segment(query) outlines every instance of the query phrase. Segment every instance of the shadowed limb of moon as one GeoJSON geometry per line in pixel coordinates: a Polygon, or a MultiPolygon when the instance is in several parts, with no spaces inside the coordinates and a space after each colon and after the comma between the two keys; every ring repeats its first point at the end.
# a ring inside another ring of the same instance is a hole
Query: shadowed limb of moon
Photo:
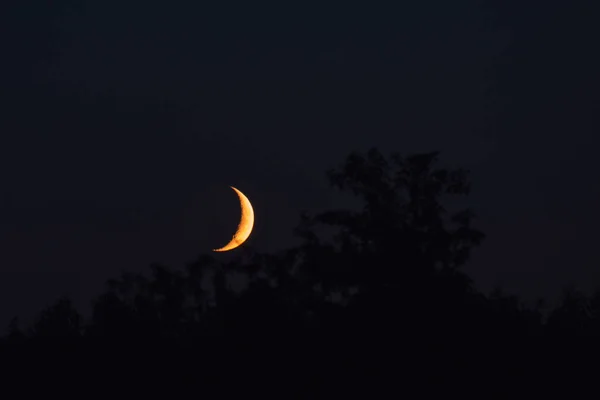
{"type": "Polygon", "coordinates": [[[222,252],[231,250],[237,248],[247,240],[252,231],[254,223],[254,212],[251,204],[247,197],[240,191],[231,185],[231,187],[238,196],[241,208],[241,218],[237,230],[233,236],[232,240],[229,243],[222,247],[217,249],[212,250],[216,252],[222,252]]]}

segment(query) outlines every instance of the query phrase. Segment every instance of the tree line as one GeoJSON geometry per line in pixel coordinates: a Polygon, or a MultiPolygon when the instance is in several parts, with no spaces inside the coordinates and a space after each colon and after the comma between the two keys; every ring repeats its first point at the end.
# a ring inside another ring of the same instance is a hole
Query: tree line
{"type": "Polygon", "coordinates": [[[104,391],[118,397],[131,389],[136,397],[163,393],[176,398],[195,394],[209,398],[227,398],[242,395],[299,399],[353,396],[426,398],[431,395],[457,395],[470,398],[526,398],[556,395],[563,389],[568,396],[583,388],[595,391],[595,367],[600,350],[594,338],[600,337],[600,291],[590,295],[567,289],[560,303],[545,318],[540,307],[525,307],[517,297],[505,295],[499,290],[485,296],[462,270],[473,249],[483,243],[486,235],[476,228],[473,210],[447,208],[448,198],[468,196],[471,187],[467,170],[440,167],[438,152],[385,156],[374,148],[365,153],[353,153],[327,175],[333,187],[352,194],[361,199],[362,207],[301,215],[295,231],[301,244],[273,254],[242,250],[233,261],[225,262],[205,253],[181,270],[155,264],[144,274],[125,273],[107,282],[106,290],[94,299],[92,316],[85,321],[67,297],[41,311],[32,325],[23,328],[15,317],[0,344],[5,386],[26,382],[38,382],[20,389],[54,391],[104,391]],[[241,291],[232,290],[230,280],[232,273],[244,274],[248,285],[241,291]]]}

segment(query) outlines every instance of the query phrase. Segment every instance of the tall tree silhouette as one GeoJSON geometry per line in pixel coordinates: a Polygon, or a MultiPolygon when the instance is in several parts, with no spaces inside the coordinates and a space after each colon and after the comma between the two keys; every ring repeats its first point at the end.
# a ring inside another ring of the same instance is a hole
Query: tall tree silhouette
{"type": "MultiPolygon", "coordinates": [[[[454,310],[464,310],[465,295],[473,292],[471,281],[458,269],[468,260],[471,250],[483,240],[484,234],[471,226],[474,213],[470,209],[448,210],[442,205],[444,197],[468,195],[470,188],[467,171],[460,169],[445,169],[437,165],[438,152],[402,157],[396,153],[387,159],[375,148],[364,154],[352,153],[339,168],[329,171],[328,176],[333,186],[358,196],[362,200],[363,208],[358,210],[331,210],[313,216],[303,215],[297,234],[303,238],[303,244],[298,251],[302,258],[301,269],[327,294],[338,292],[355,299],[354,304],[363,308],[364,316],[371,324],[384,324],[379,327],[392,332],[405,317],[404,322],[419,325],[456,318],[454,310]],[[323,226],[334,232],[331,240],[319,233],[323,226]]],[[[469,319],[471,315],[463,315],[461,319],[469,319]]]]}
{"type": "Polygon", "coordinates": [[[464,195],[469,193],[470,186],[467,180],[467,171],[436,168],[438,152],[415,155],[404,158],[394,153],[388,161],[376,148],[364,155],[352,153],[340,168],[330,171],[328,175],[333,186],[358,196],[363,200],[364,208],[358,211],[344,210],[331,210],[312,217],[305,216],[298,230],[299,234],[306,239],[304,249],[309,253],[316,242],[321,244],[321,256],[333,256],[334,246],[338,255],[344,254],[348,259],[343,262],[334,264],[345,266],[341,271],[322,271],[324,283],[328,283],[334,276],[336,281],[346,280],[346,284],[375,285],[392,285],[430,275],[435,271],[457,269],[466,262],[473,246],[480,244],[485,235],[471,226],[473,214],[470,208],[449,213],[441,204],[443,195],[464,195]],[[333,243],[324,246],[310,229],[321,223],[337,229],[333,243]]]}

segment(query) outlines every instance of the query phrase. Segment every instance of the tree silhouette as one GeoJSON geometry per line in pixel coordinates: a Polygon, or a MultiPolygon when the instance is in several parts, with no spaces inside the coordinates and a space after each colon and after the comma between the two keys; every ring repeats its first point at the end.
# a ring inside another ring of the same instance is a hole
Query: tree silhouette
{"type": "Polygon", "coordinates": [[[59,337],[63,338],[76,337],[80,336],[82,332],[82,319],[79,313],[72,304],[69,298],[62,297],[52,306],[42,311],[33,326],[31,334],[35,337],[59,337]]]}
{"type": "Polygon", "coordinates": [[[304,251],[315,251],[315,244],[320,243],[317,267],[323,276],[323,282],[327,287],[333,280],[350,285],[371,285],[380,286],[399,285],[410,280],[411,287],[419,279],[429,276],[435,271],[457,269],[466,262],[473,246],[480,244],[484,236],[482,232],[470,227],[473,214],[468,208],[450,214],[440,203],[442,195],[463,195],[469,192],[466,170],[436,169],[437,153],[415,155],[404,159],[395,153],[388,162],[377,150],[372,149],[366,155],[354,154],[350,155],[340,169],[329,171],[330,182],[337,188],[349,191],[363,199],[364,207],[361,211],[339,210],[328,211],[312,217],[304,216],[298,233],[306,240],[304,251]],[[309,230],[319,224],[337,228],[333,243],[325,245],[309,230]],[[330,266],[344,266],[343,270],[323,271],[323,257],[335,257],[330,266]]]}

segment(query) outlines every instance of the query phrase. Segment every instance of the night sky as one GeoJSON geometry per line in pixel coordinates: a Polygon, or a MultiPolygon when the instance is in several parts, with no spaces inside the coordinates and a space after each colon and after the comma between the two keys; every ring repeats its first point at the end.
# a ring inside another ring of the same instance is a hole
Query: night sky
{"type": "Polygon", "coordinates": [[[600,256],[597,249],[600,198],[599,123],[600,114],[597,4],[565,1],[525,2],[513,0],[396,2],[395,8],[357,7],[350,4],[312,8],[303,3],[259,7],[253,2],[203,6],[188,2],[59,0],[54,2],[18,1],[0,8],[0,326],[17,314],[28,318],[63,294],[71,295],[81,308],[102,290],[105,280],[125,271],[142,271],[153,261],[179,267],[229,240],[240,212],[230,184],[244,191],[256,207],[256,228],[248,244],[261,251],[277,250],[292,243],[292,230],[300,211],[334,207],[347,202],[326,183],[325,170],[339,164],[349,152],[374,147],[403,154],[440,149],[443,164],[471,168],[474,189],[469,201],[479,216],[478,225],[488,237],[467,268],[479,287],[486,291],[498,284],[530,301],[542,295],[551,302],[569,282],[587,290],[600,281],[600,256]]]}

